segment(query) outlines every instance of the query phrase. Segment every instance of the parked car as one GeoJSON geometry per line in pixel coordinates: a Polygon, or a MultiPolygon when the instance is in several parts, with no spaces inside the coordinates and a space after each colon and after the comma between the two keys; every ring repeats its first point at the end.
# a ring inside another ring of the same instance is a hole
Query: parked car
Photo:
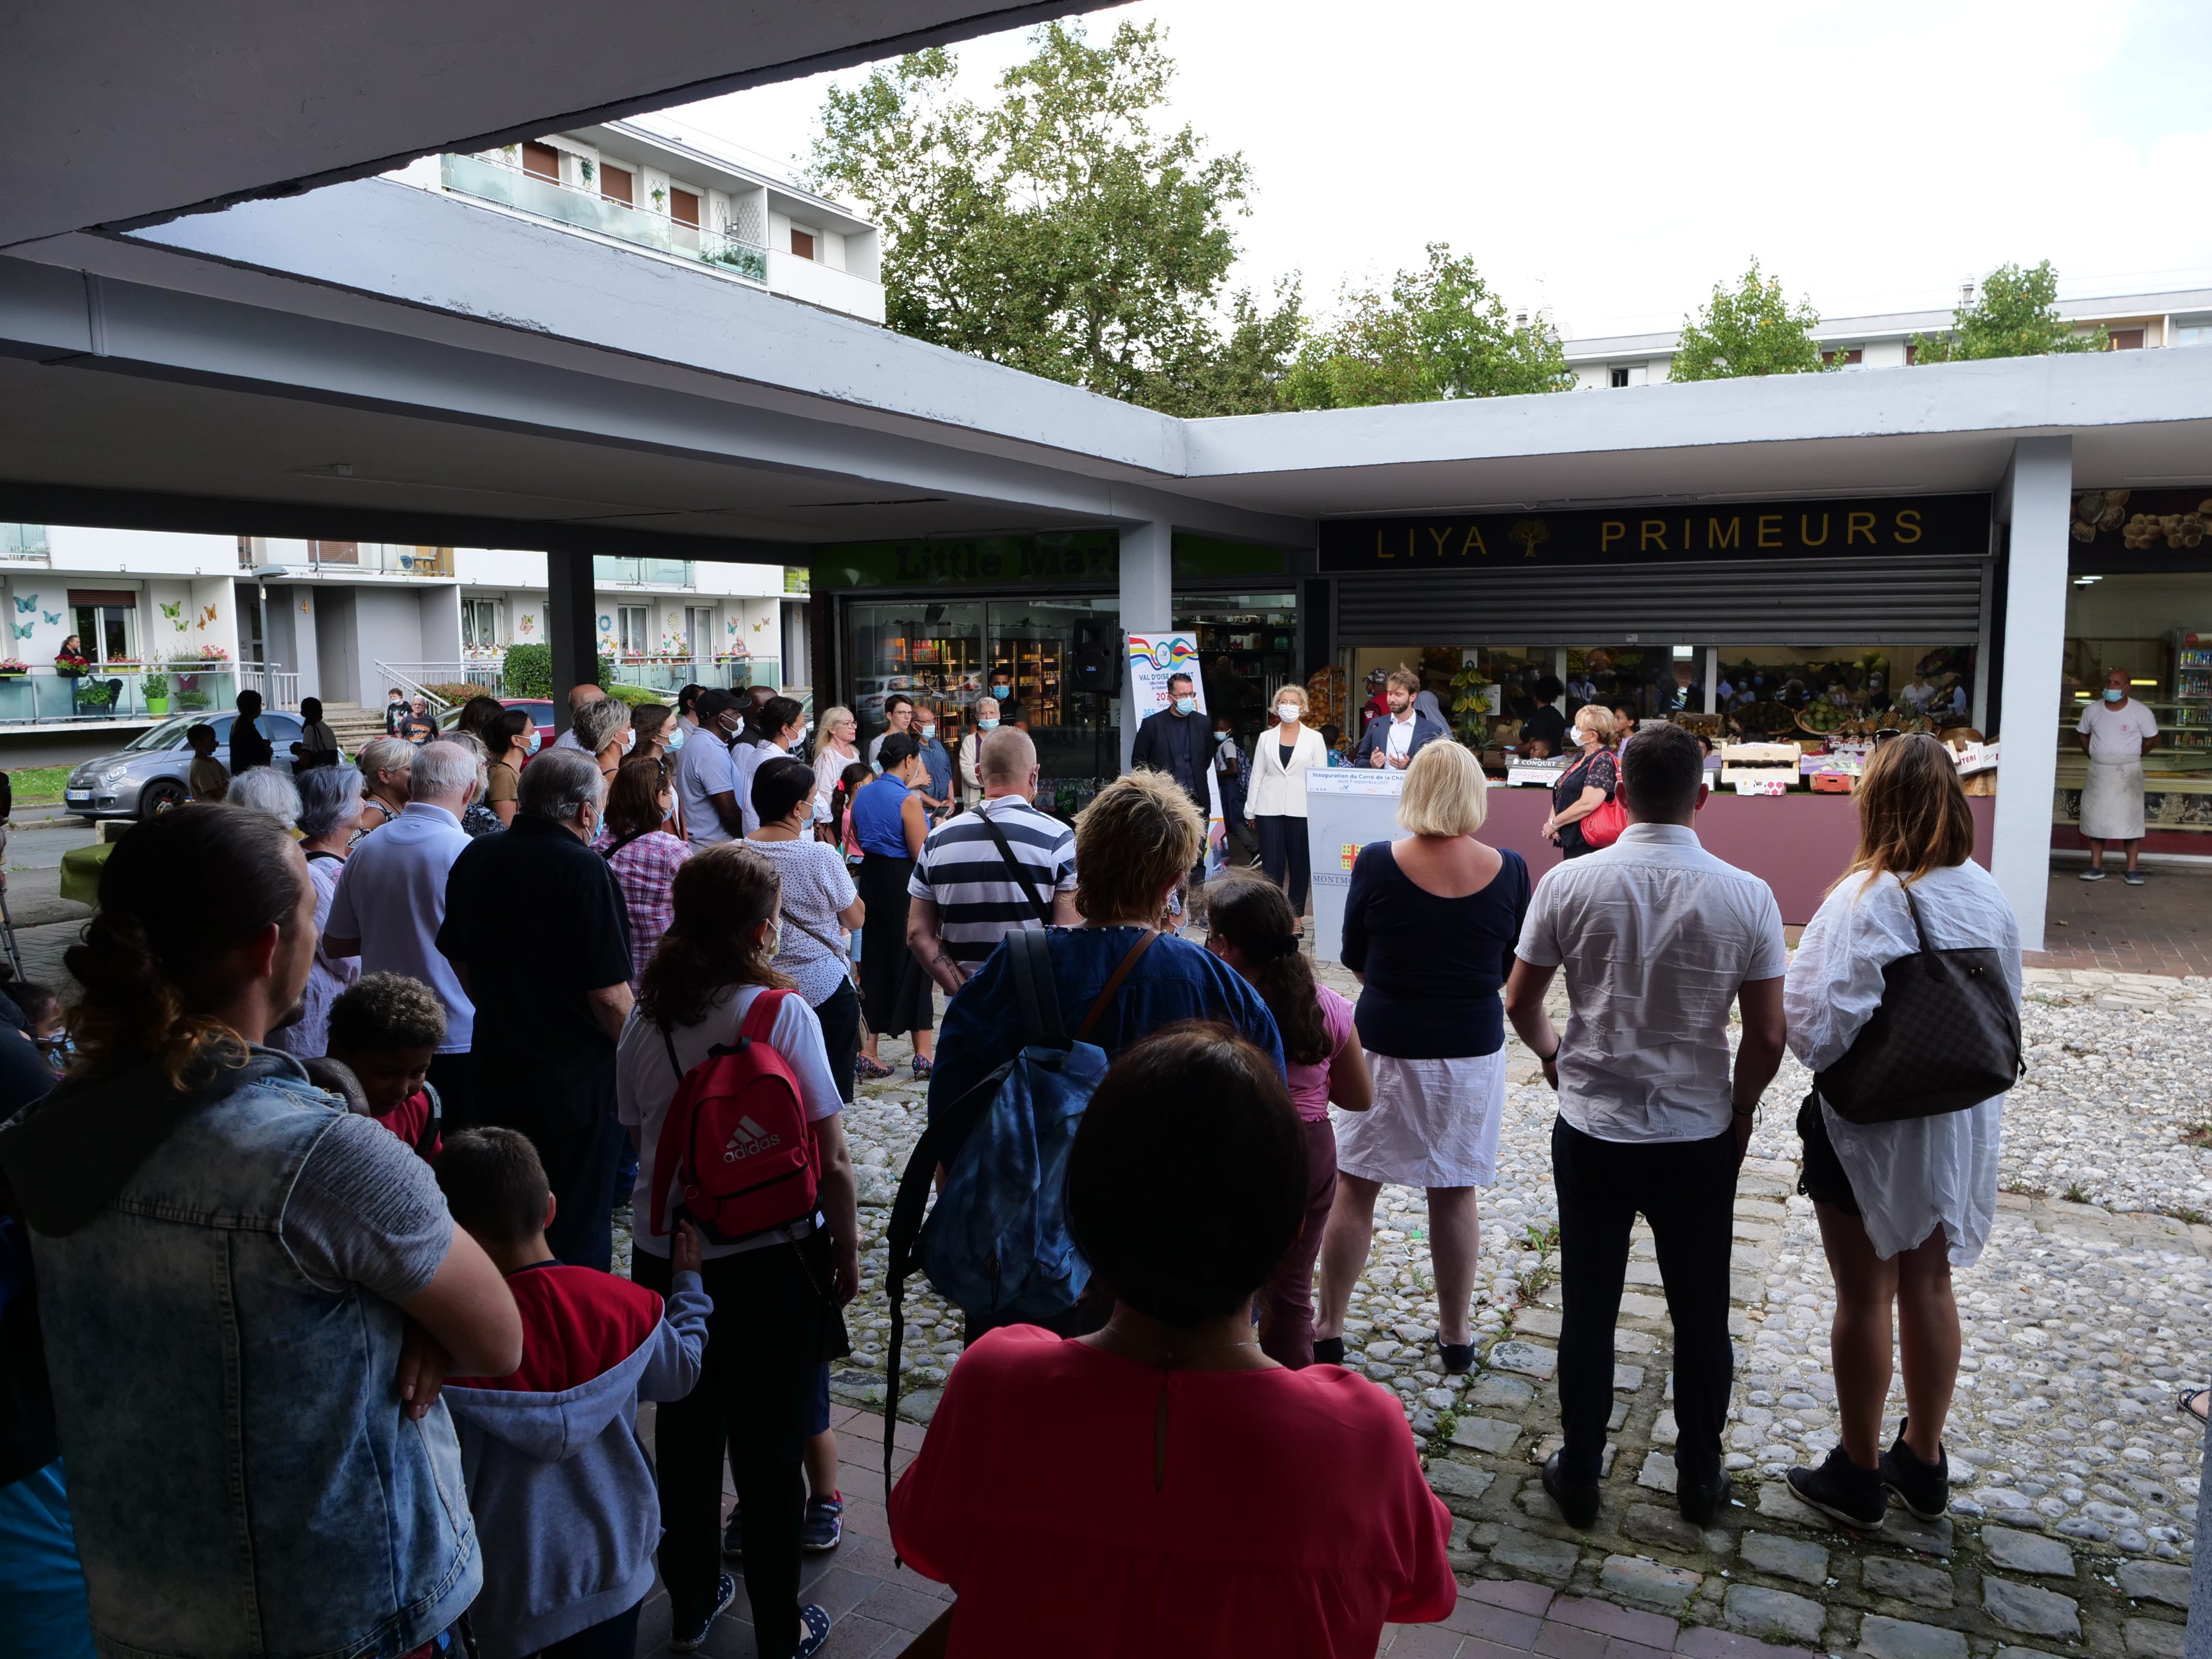
{"type": "MultiPolygon", "coordinates": [[[[214,728],[217,741],[216,757],[229,767],[229,733],[237,715],[232,711],[178,715],[147,731],[118,751],[82,763],[70,773],[64,787],[64,810],[89,820],[105,817],[146,817],[185,802],[191,797],[186,778],[192,757],[185,741],[185,732],[203,721],[214,728]]],[[[303,725],[296,715],[265,710],[258,718],[262,733],[274,747],[274,766],[289,775],[294,766],[289,745],[303,738],[303,725]]]]}

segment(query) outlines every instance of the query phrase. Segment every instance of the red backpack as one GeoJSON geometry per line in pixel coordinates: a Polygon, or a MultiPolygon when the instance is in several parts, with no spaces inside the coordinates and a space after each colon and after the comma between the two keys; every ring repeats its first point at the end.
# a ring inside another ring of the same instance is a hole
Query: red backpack
{"type": "Polygon", "coordinates": [[[670,1032],[661,1030],[670,1063],[679,1079],[659,1139],[653,1182],[651,1227],[654,1237],[665,1236],[673,1219],[690,1219],[710,1243],[726,1244],[804,1219],[816,1211],[819,1177],[815,1144],[798,1080],[769,1037],[787,991],[764,989],[757,994],[732,1046],[715,1045],[701,1063],[685,1073],[678,1064],[670,1032]],[[681,1197],[674,1218],[667,1214],[667,1194],[673,1181],[681,1197]]]}

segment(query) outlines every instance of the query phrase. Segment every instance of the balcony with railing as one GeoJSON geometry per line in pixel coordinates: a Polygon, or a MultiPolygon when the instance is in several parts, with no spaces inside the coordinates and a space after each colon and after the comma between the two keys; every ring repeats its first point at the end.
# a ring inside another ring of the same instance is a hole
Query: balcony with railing
{"type": "Polygon", "coordinates": [[[46,567],[51,562],[46,526],[40,525],[0,524],[0,565],[46,567]]]}
{"type": "MultiPolygon", "coordinates": [[[[119,660],[92,665],[78,675],[66,675],[50,666],[28,666],[11,659],[0,662],[0,727],[149,724],[178,714],[225,710],[232,706],[243,674],[252,676],[260,665],[240,665],[225,659],[166,660],[149,665],[119,660]]],[[[249,683],[257,690],[289,681],[295,692],[298,675],[264,672],[249,683]]]]}
{"type": "Polygon", "coordinates": [[[480,156],[449,154],[441,157],[441,178],[445,189],[653,251],[696,261],[716,271],[765,283],[768,276],[767,249],[722,231],[693,225],[480,156]]]}
{"type": "Polygon", "coordinates": [[[692,561],[622,556],[593,556],[593,573],[595,582],[615,586],[651,586],[690,588],[696,586],[692,561]]]}
{"type": "Polygon", "coordinates": [[[245,556],[258,557],[265,562],[323,575],[379,574],[451,580],[454,574],[453,548],[331,541],[309,541],[292,545],[306,548],[304,564],[281,544],[270,548],[257,544],[257,551],[245,556]]]}

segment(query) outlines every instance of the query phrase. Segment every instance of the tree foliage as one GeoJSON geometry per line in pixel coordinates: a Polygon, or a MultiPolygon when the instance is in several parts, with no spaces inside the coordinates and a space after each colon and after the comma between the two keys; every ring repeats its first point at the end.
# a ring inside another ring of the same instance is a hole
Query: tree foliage
{"type": "Polygon", "coordinates": [[[1325,409],[1547,392],[1569,388],[1575,383],[1556,332],[1543,318],[1516,323],[1476,270],[1471,258],[1454,255],[1446,243],[1431,243],[1425,268],[1397,272],[1386,294],[1371,289],[1345,291],[1335,322],[1310,332],[1283,382],[1283,398],[1289,408],[1325,409]]]}
{"type": "Polygon", "coordinates": [[[1718,283],[1700,314],[1686,319],[1668,374],[1673,380],[1699,380],[1784,374],[1819,373],[1840,366],[1825,362],[1811,332],[1820,319],[1808,300],[1790,307],[1778,277],[1764,276],[1755,258],[1733,291],[1718,283]]]}
{"type": "Polygon", "coordinates": [[[1279,285],[1272,308],[1262,306],[1247,289],[1232,295],[1224,330],[1194,332],[1164,365],[1145,377],[1135,395],[1136,401],[1170,415],[1190,417],[1276,412],[1291,408],[1284,382],[1304,339],[1306,328],[1298,283],[1294,277],[1279,285]]]}
{"type": "MultiPolygon", "coordinates": [[[[811,160],[814,181],[855,198],[882,227],[888,323],[899,331],[1117,398],[1186,397],[1208,377],[1213,312],[1236,252],[1228,216],[1242,210],[1250,177],[1242,155],[1212,155],[1188,125],[1168,132],[1156,125],[1173,71],[1156,25],[1120,24],[1104,45],[1091,45],[1081,25],[1052,22],[1034,33],[1035,55],[1003,73],[992,102],[954,99],[952,57],[933,48],[876,69],[857,88],[830,89],[811,160]]],[[[1283,324],[1243,302],[1230,343],[1252,362],[1283,324]]]]}
{"type": "Polygon", "coordinates": [[[1955,309],[1953,330],[1936,337],[1914,336],[1915,362],[1927,363],[2106,349],[2109,339],[2101,326],[2091,334],[2077,334],[2055,309],[2057,275],[2048,259],[2032,268],[2010,264],[1996,268],[1981,283],[1973,301],[1955,309]]]}

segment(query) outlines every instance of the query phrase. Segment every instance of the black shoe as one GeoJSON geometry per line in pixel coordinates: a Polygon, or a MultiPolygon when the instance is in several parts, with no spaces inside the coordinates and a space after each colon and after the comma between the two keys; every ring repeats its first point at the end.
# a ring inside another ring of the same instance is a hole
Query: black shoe
{"type": "Polygon", "coordinates": [[[1446,1373],[1455,1376],[1466,1374],[1474,1366],[1475,1352],[1474,1343],[1451,1344],[1444,1342],[1438,1332],[1436,1338],[1446,1373]]]}
{"type": "Polygon", "coordinates": [[[715,1604],[704,1618],[692,1623],[676,1626],[667,1645],[672,1651],[684,1653],[695,1651],[703,1644],[714,1623],[732,1604],[737,1594],[737,1579],[726,1571],[718,1575],[715,1604]]]}
{"type": "Polygon", "coordinates": [[[1880,1461],[1881,1479],[1908,1511],[1920,1521],[1932,1522],[1942,1518],[1948,1508],[1948,1455],[1939,1447],[1939,1460],[1934,1466],[1924,1462],[1906,1443],[1905,1435],[1910,1419],[1902,1423],[1897,1440],[1880,1461]]]}
{"type": "Polygon", "coordinates": [[[1793,1491],[1802,1501],[1847,1526],[1863,1531],[1879,1530],[1887,1516],[1888,1494],[1881,1469],[1857,1467],[1838,1445],[1819,1468],[1792,1468],[1785,1477],[1793,1491]]]}
{"type": "Polygon", "coordinates": [[[1678,1506],[1682,1516],[1692,1524],[1701,1528],[1711,1526],[1718,1514],[1730,1504],[1732,1493],[1731,1481],[1725,1468],[1716,1468],[1706,1480],[1684,1482],[1678,1471],[1678,1506]]]}
{"type": "Polygon", "coordinates": [[[1589,1530],[1597,1518],[1600,1499],[1599,1487],[1594,1483],[1586,1487],[1571,1488],[1565,1483],[1559,1473],[1561,1453],[1555,1451],[1547,1459],[1540,1472],[1542,1487],[1558,1506],[1567,1524],[1578,1530],[1589,1530]]]}
{"type": "Polygon", "coordinates": [[[1343,1337],[1328,1339],[1316,1339],[1314,1344],[1314,1363],[1341,1365],[1344,1361],[1345,1347],[1343,1337]]]}
{"type": "Polygon", "coordinates": [[[733,1505],[723,1534],[722,1551],[726,1559],[741,1559],[743,1554],[742,1502],[733,1505]]]}

